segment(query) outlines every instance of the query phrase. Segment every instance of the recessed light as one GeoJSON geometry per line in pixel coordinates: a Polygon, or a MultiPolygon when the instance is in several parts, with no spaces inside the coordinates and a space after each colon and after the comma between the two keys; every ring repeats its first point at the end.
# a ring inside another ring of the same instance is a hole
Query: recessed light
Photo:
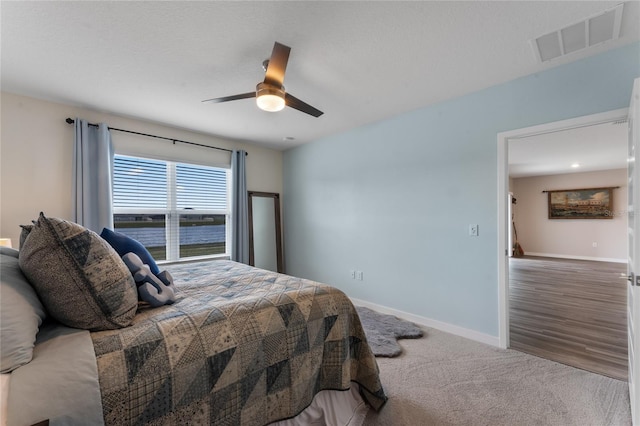
{"type": "Polygon", "coordinates": [[[580,166],[580,164],[578,163],[575,163],[571,164],[571,167],[574,168],[579,168],[580,166]]]}

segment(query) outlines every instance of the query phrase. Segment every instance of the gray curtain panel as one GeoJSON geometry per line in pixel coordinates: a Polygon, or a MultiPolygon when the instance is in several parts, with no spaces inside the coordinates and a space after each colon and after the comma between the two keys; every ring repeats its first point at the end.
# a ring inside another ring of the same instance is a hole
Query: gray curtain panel
{"type": "Polygon", "coordinates": [[[113,229],[112,189],[113,181],[113,165],[114,151],[108,126],[102,122],[97,126],[90,126],[87,121],[75,118],[75,129],[73,159],[73,199],[72,220],[77,223],[99,234],[105,228],[113,229]]]}
{"type": "Polygon", "coordinates": [[[231,199],[232,203],[231,209],[232,225],[231,260],[247,264],[249,263],[249,238],[248,215],[248,197],[246,179],[246,152],[242,150],[234,150],[232,154],[231,166],[232,172],[232,195],[231,199]]]}

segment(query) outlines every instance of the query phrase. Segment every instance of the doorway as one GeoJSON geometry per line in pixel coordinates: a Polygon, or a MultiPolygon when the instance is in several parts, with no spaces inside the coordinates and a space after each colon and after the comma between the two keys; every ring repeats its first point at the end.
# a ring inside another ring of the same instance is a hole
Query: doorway
{"type": "Polygon", "coordinates": [[[600,124],[626,120],[628,111],[626,108],[608,112],[521,129],[498,134],[498,202],[499,206],[498,217],[498,251],[499,305],[499,341],[500,347],[505,348],[509,347],[510,338],[509,307],[510,294],[509,285],[509,257],[511,248],[508,244],[508,238],[511,228],[511,218],[508,212],[509,176],[509,141],[566,130],[580,128],[600,124]]]}

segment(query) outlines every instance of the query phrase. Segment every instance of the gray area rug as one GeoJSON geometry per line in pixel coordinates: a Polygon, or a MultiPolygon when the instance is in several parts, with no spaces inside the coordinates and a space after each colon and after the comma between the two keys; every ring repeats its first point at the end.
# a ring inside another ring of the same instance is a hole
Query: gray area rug
{"type": "Polygon", "coordinates": [[[620,426],[631,425],[628,387],[627,383],[512,350],[505,350],[425,327],[428,338],[402,341],[403,353],[397,358],[377,358],[382,383],[389,400],[378,414],[370,410],[364,423],[367,426],[431,426],[467,425],[516,426],[620,426]]]}
{"type": "Polygon", "coordinates": [[[391,315],[383,314],[364,307],[357,306],[356,309],[360,318],[369,344],[375,356],[380,357],[396,357],[402,353],[402,348],[396,341],[400,338],[418,338],[423,336],[423,330],[414,324],[391,315]]]}

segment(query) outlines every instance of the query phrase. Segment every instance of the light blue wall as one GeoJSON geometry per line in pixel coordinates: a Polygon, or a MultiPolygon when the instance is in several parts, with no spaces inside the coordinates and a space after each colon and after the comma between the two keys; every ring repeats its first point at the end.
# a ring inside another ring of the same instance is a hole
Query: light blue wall
{"type": "Polygon", "coordinates": [[[334,285],[353,297],[495,336],[498,332],[497,225],[497,133],[544,123],[627,107],[633,80],[640,75],[640,44],[635,44],[577,62],[562,66],[331,137],[287,151],[284,157],[284,228],[287,273],[334,285]],[[364,282],[352,280],[348,272],[353,269],[364,271],[364,282]],[[468,224],[479,224],[480,237],[468,237],[468,224]]]}

